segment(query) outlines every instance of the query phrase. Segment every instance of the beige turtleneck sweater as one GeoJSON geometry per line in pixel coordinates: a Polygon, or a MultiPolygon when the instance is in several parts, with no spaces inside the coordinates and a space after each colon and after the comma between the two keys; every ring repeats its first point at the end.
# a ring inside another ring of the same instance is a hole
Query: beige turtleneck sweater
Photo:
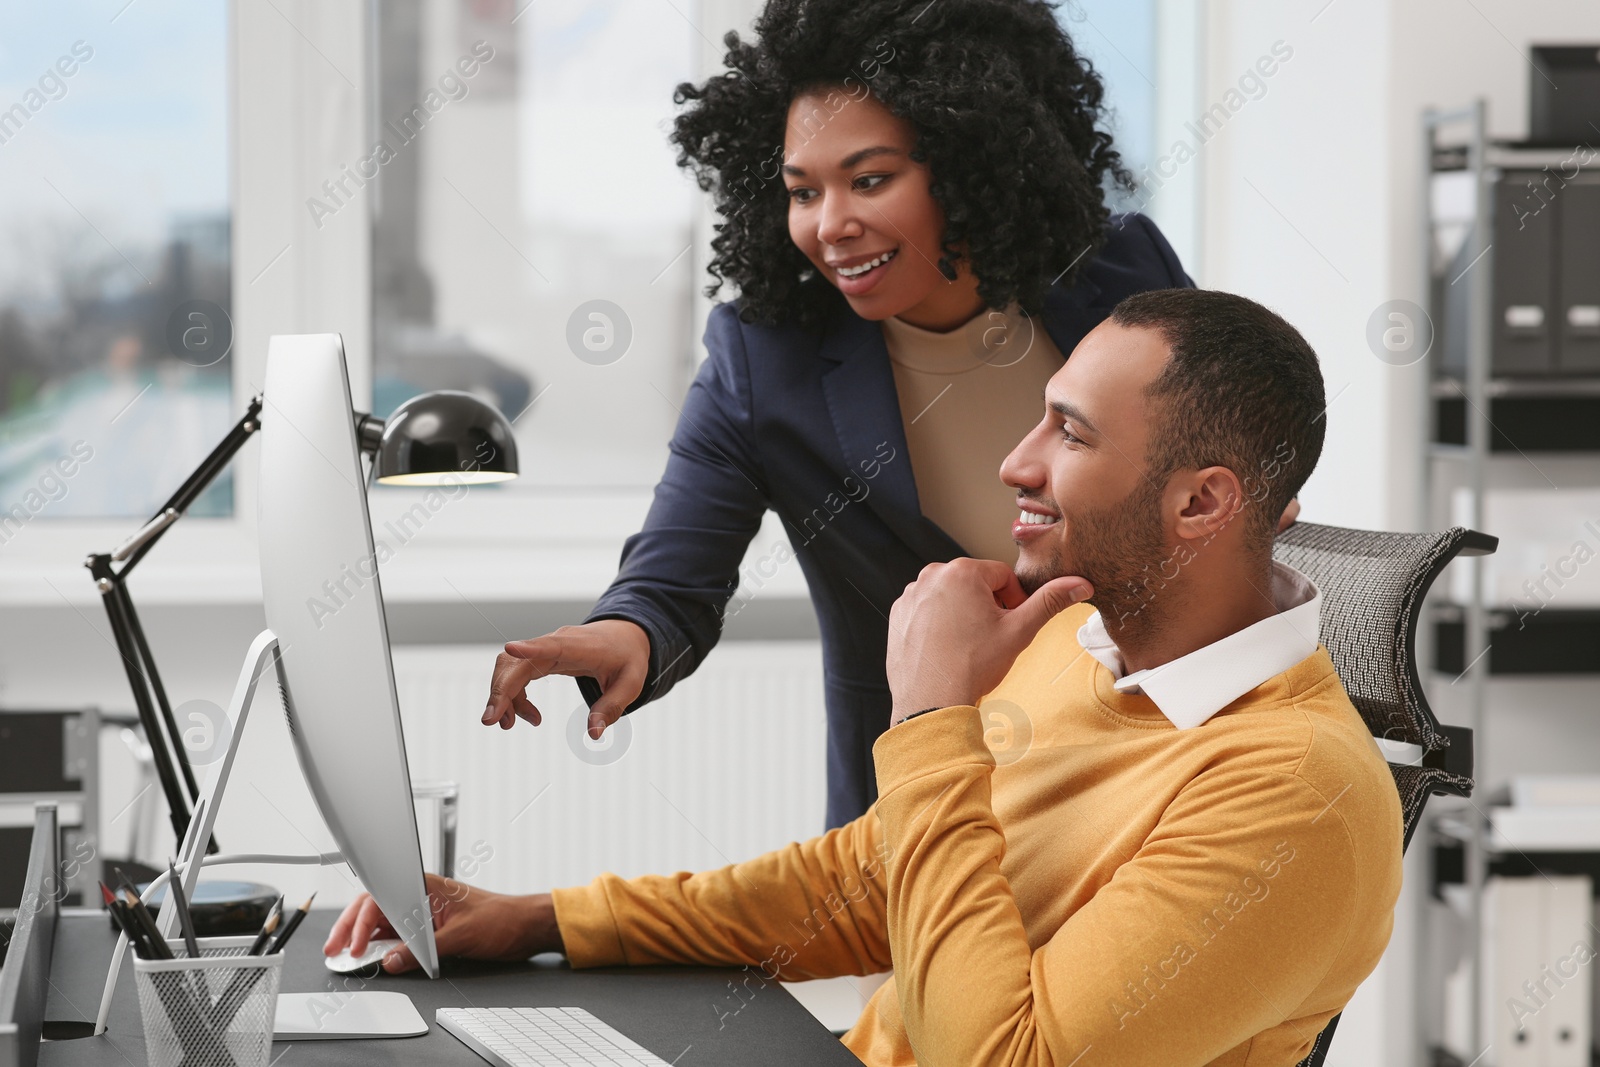
{"type": "Polygon", "coordinates": [[[881,323],[893,370],[921,513],[948,533],[971,556],[1015,564],[1017,551],[1009,530],[1017,512],[1016,491],[999,480],[1000,463],[1043,416],[1043,386],[1065,360],[1038,318],[1027,318],[1015,301],[1003,312],[986,308],[966,323],[945,333],[927,330],[890,316],[881,323]]]}

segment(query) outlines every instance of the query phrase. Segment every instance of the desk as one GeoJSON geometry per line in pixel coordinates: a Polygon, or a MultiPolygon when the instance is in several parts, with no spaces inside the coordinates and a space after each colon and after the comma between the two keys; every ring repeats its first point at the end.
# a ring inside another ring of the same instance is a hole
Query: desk
{"type": "MultiPolygon", "coordinates": [[[[604,968],[574,971],[560,956],[542,956],[521,964],[484,964],[446,959],[440,980],[430,981],[419,973],[364,981],[332,974],[323,965],[320,949],[338,912],[332,909],[311,911],[289,947],[280,992],[342,991],[348,989],[398,990],[408,994],[431,1030],[421,1037],[370,1041],[352,1040],[277,1042],[272,1050],[273,1061],[288,1053],[290,1067],[337,1063],[357,1067],[403,1063],[450,1064],[481,1067],[486,1062],[434,1023],[434,1010],[441,1007],[574,1006],[585,1008],[677,1067],[858,1064],[858,1060],[776,981],[759,987],[759,972],[697,967],[604,968]],[[754,974],[745,1001],[736,1000],[727,983],[754,974]]],[[[67,911],[62,915],[56,939],[46,1019],[93,1021],[115,939],[105,914],[67,911]]],[[[145,1067],[143,1031],[130,966],[122,966],[106,1035],[43,1044],[38,1067],[145,1067]]]]}

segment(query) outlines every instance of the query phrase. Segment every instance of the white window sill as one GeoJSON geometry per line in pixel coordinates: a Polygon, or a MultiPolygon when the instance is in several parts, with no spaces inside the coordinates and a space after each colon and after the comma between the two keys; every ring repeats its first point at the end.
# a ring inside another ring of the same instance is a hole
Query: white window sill
{"type": "MultiPolygon", "coordinates": [[[[392,524],[421,494],[375,495],[368,499],[374,528],[395,550],[379,569],[384,598],[390,604],[593,602],[615,578],[622,542],[642,524],[649,500],[647,491],[627,496],[510,497],[442,507],[401,544],[392,524]]],[[[254,532],[231,520],[183,519],[140,563],[128,584],[137,606],[259,604],[262,594],[254,532]]],[[[107,552],[137,527],[137,522],[118,523],[59,523],[52,527],[30,527],[0,550],[0,607],[90,606],[100,612],[100,596],[83,562],[89,551],[107,552]]],[[[770,573],[774,550],[785,541],[780,522],[770,512],[744,558],[741,586],[757,573],[770,573]]],[[[807,599],[809,594],[798,565],[792,558],[745,594],[777,599],[807,599]]]]}

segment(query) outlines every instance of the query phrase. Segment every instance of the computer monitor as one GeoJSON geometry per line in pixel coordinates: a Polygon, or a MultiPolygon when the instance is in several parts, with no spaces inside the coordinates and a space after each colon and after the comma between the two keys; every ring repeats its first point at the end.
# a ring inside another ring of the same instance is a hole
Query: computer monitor
{"type": "Polygon", "coordinates": [[[346,861],[431,978],[439,971],[382,598],[342,342],[338,334],[273,336],[269,343],[263,398],[258,509],[259,556],[267,625],[277,638],[286,718],[305,779],[346,861]]]}
{"type": "Polygon", "coordinates": [[[32,841],[21,900],[15,918],[15,924],[0,972],[0,1067],[34,1067],[50,983],[48,979],[61,895],[57,869],[59,833],[55,805],[36,805],[32,841]]]}

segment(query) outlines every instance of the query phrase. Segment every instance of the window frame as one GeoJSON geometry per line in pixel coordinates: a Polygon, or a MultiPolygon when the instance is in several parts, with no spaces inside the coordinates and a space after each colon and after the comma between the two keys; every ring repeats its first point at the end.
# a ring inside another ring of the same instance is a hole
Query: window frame
{"type": "MultiPolygon", "coordinates": [[[[369,149],[374,41],[368,2],[329,4],[308,0],[229,0],[228,93],[234,337],[232,379],[236,418],[262,389],[267,344],[272,333],[335,332],[342,334],[355,408],[369,409],[372,377],[371,199],[357,211],[341,211],[317,228],[304,204],[325,179],[369,149]]],[[[401,547],[383,572],[390,600],[582,600],[597,597],[615,575],[621,542],[642,525],[654,485],[471,493],[438,510],[416,541],[401,547]]],[[[259,443],[252,439],[233,460],[234,514],[226,518],[188,517],[170,529],[130,582],[140,605],[253,602],[260,599],[256,516],[259,443]]],[[[97,605],[99,597],[81,563],[88,553],[109,551],[139,528],[144,516],[119,520],[54,519],[28,525],[0,554],[0,605],[97,605]]],[[[370,489],[367,502],[375,531],[427,498],[427,490],[383,486],[370,489]]],[[[704,357],[701,335],[710,306],[695,283],[692,322],[694,365],[704,357]]],[[[693,233],[710,234],[706,198],[697,197],[693,233]]],[[[705,251],[696,247],[693,268],[703,276],[705,251]]],[[[797,574],[791,592],[806,595],[797,574]]],[[[752,15],[759,6],[740,0],[752,15]]]]}
{"type": "MultiPolygon", "coordinates": [[[[371,398],[371,200],[359,211],[341,211],[317,230],[304,203],[326,178],[366,152],[373,104],[369,73],[374,47],[369,0],[330,4],[316,0],[229,0],[228,87],[234,337],[232,357],[234,406],[240,416],[263,379],[267,343],[272,334],[335,331],[343,336],[355,406],[364,411],[371,398]]],[[[423,536],[399,550],[383,571],[387,599],[406,602],[587,600],[598,596],[615,576],[619,546],[644,521],[652,486],[477,493],[437,511],[423,536]]],[[[187,517],[168,532],[131,581],[140,605],[260,602],[256,523],[258,442],[250,441],[234,459],[234,516],[227,518],[187,517]]],[[[125,520],[52,519],[29,526],[0,551],[0,606],[97,606],[99,597],[81,563],[87,553],[108,551],[138,529],[143,517],[125,520]]],[[[1157,145],[1187,110],[1186,97],[1204,78],[1205,15],[1186,0],[1157,0],[1157,145]]],[[[1196,166],[1153,213],[1192,274],[1199,278],[1203,169],[1196,166]]],[[[721,55],[704,26],[750,27],[763,0],[697,0],[689,15],[698,28],[695,67],[702,78],[720,70],[721,55]]],[[[695,198],[690,352],[695,368],[705,358],[702,332],[713,302],[703,295],[714,215],[708,197],[695,198]]],[[[427,491],[380,487],[367,495],[374,530],[425,499],[427,491]]],[[[799,568],[790,567],[764,587],[764,595],[806,598],[799,568]]],[[[769,512],[747,562],[785,539],[781,526],[769,512]]]]}

